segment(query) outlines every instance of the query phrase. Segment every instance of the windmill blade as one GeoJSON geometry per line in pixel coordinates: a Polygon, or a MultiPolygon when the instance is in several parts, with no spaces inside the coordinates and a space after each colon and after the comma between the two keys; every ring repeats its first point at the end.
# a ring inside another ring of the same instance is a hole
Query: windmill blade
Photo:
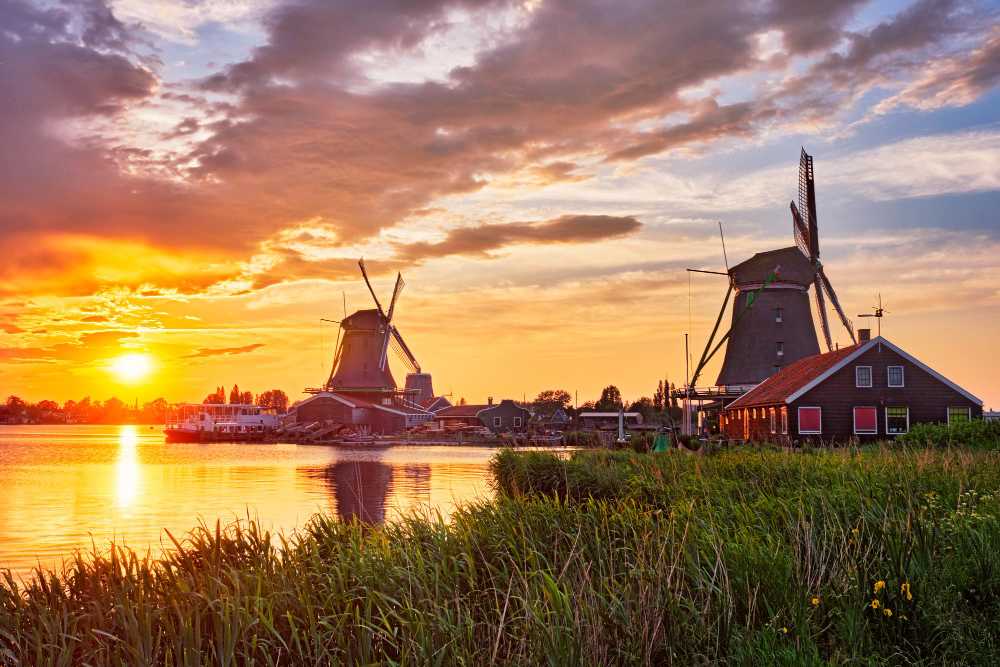
{"type": "Polygon", "coordinates": [[[386,320],[386,315],[382,308],[380,303],[377,298],[368,278],[363,259],[362,257],[359,261],[359,265],[366,284],[374,300],[382,320],[386,320]]]}
{"type": "Polygon", "coordinates": [[[801,216],[799,210],[796,206],[795,202],[790,203],[793,220],[793,231],[796,244],[803,253],[808,257],[810,244],[809,237],[809,228],[801,216]]]}
{"type": "Polygon", "coordinates": [[[397,278],[389,308],[387,318],[387,322],[391,322],[391,321],[396,303],[405,285],[400,273],[398,273],[397,278]]]}
{"type": "Polygon", "coordinates": [[[838,300],[830,282],[826,275],[822,267],[820,267],[818,273],[823,285],[824,290],[829,298],[850,336],[853,343],[857,344],[852,322],[846,315],[838,300]]]}
{"type": "Polygon", "coordinates": [[[402,360],[411,368],[412,372],[421,372],[419,364],[406,344],[398,330],[395,326],[391,326],[390,330],[393,341],[394,347],[401,356],[402,360]]]}
{"type": "Polygon", "coordinates": [[[821,279],[818,272],[814,278],[815,295],[817,307],[823,333],[828,351],[832,351],[833,347],[829,324],[827,317],[821,279]]]}
{"type": "MultiPolygon", "coordinates": [[[[399,272],[397,278],[385,323],[387,332],[390,325],[396,303],[405,284],[399,272]]],[[[380,355],[378,361],[379,367],[382,371],[386,368],[388,348],[390,343],[390,335],[381,335],[377,341],[381,343],[380,348],[380,355]]]]}
{"type": "Polygon", "coordinates": [[[811,262],[815,264],[819,256],[817,225],[817,217],[813,161],[812,157],[805,152],[803,147],[800,154],[798,190],[798,210],[806,216],[805,220],[808,229],[809,255],[811,262]]]}

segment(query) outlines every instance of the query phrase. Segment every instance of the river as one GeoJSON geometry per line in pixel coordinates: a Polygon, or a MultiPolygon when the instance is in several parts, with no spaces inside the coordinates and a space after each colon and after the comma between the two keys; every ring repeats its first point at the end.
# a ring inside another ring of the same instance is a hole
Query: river
{"type": "Polygon", "coordinates": [[[39,425],[33,426],[0,426],[0,565],[24,577],[35,565],[55,566],[79,549],[106,548],[113,539],[141,552],[169,543],[164,527],[178,537],[204,520],[210,525],[255,515],[264,527],[289,532],[318,511],[379,522],[410,511],[439,511],[446,517],[458,503],[491,496],[486,467],[494,448],[447,446],[399,446],[357,449],[286,444],[166,444],[159,426],[39,425]]]}

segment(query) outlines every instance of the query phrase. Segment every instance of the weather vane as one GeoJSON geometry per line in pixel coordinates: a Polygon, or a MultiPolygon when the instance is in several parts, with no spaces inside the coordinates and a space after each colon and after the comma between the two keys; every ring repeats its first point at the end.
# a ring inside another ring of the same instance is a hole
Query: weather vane
{"type": "Polygon", "coordinates": [[[858,317],[873,317],[877,318],[877,323],[878,336],[881,337],[881,320],[885,315],[890,313],[882,303],[880,292],[876,298],[876,304],[874,305],[875,313],[859,314],[858,317]]]}

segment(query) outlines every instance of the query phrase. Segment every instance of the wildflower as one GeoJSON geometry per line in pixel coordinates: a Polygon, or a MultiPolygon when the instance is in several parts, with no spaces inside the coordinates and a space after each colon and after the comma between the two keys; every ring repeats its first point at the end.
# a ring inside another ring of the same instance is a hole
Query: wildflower
{"type": "Polygon", "coordinates": [[[891,617],[892,615],[892,610],[888,608],[884,608],[883,612],[886,616],[891,617]]]}
{"type": "Polygon", "coordinates": [[[912,595],[910,591],[910,584],[908,582],[901,584],[901,594],[905,593],[908,601],[912,599],[912,595]]]}
{"type": "Polygon", "coordinates": [[[877,593],[885,587],[885,582],[881,580],[875,583],[874,588],[874,592],[877,593]]]}
{"type": "Polygon", "coordinates": [[[818,605],[819,603],[819,598],[815,597],[812,600],[812,604],[814,605],[818,605]]]}
{"type": "Polygon", "coordinates": [[[873,599],[870,606],[874,609],[878,609],[879,605],[879,600],[877,599],[873,599]]]}
{"type": "Polygon", "coordinates": [[[852,534],[856,536],[859,534],[859,530],[856,528],[852,529],[852,534]]]}
{"type": "Polygon", "coordinates": [[[786,627],[782,627],[781,630],[783,633],[787,633],[787,631],[788,631],[786,627]]]}
{"type": "Polygon", "coordinates": [[[905,614],[901,616],[902,620],[908,620],[907,616],[905,614]]]}

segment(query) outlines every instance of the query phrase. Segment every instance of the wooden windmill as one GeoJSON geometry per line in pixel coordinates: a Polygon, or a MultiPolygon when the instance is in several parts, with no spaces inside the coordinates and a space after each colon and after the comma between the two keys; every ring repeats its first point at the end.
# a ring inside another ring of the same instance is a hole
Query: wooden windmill
{"type": "Polygon", "coordinates": [[[400,273],[397,278],[387,313],[382,307],[368,278],[363,259],[358,261],[362,274],[377,308],[359,310],[344,318],[340,324],[342,333],[329,379],[324,387],[327,391],[342,392],[397,392],[397,386],[387,363],[387,357],[390,346],[411,372],[408,376],[408,385],[411,374],[426,379],[426,389],[430,391],[430,375],[422,372],[419,364],[392,321],[399,297],[405,284],[400,273]]]}
{"type": "Polygon", "coordinates": [[[798,192],[798,204],[791,202],[795,246],[758,253],[727,271],[730,284],[715,328],[688,385],[694,387],[703,368],[727,339],[726,353],[717,383],[737,393],[756,385],[788,364],[820,352],[810,306],[809,287],[813,285],[817,310],[827,348],[833,348],[826,308],[824,292],[834,306],[852,341],[856,342],[851,321],[846,317],[820,262],[813,165],[812,158],[803,149],[800,156],[798,192]],[[731,327],[712,349],[714,339],[729,301],[734,294],[731,327]]]}

